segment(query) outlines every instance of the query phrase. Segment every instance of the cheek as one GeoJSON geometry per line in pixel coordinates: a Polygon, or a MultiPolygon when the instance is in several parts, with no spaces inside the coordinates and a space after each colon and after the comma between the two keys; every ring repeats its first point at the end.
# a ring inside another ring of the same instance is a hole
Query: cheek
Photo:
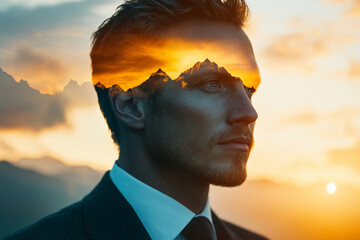
{"type": "Polygon", "coordinates": [[[190,130],[198,134],[202,132],[211,132],[210,130],[216,128],[219,124],[221,122],[222,114],[217,108],[216,104],[197,98],[185,97],[180,99],[172,99],[167,102],[164,106],[164,112],[169,119],[176,127],[179,131],[183,131],[190,130]]]}

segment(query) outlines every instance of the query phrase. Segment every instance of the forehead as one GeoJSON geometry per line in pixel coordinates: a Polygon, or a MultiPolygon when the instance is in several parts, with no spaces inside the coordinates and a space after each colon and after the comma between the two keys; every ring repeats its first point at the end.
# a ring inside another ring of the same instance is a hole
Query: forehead
{"type": "MultiPolygon", "coordinates": [[[[228,24],[213,22],[206,22],[200,21],[198,22],[186,23],[169,31],[167,34],[172,41],[174,45],[181,46],[172,54],[177,55],[174,59],[180,59],[180,61],[175,61],[178,67],[178,71],[183,71],[190,68],[196,63],[208,59],[226,70],[230,74],[235,77],[240,78],[247,87],[252,87],[257,88],[261,80],[259,71],[253,51],[251,43],[244,31],[239,27],[228,24]]],[[[174,71],[174,76],[182,73],[174,71]]]]}
{"type": "Polygon", "coordinates": [[[201,62],[207,59],[226,69],[232,75],[240,78],[247,87],[253,87],[256,89],[260,82],[260,78],[258,69],[250,41],[242,29],[228,24],[223,24],[208,22],[193,22],[181,24],[177,27],[167,30],[159,37],[155,39],[144,39],[134,38],[130,39],[117,60],[112,62],[113,65],[118,66],[103,78],[96,79],[93,75],[93,82],[100,82],[107,87],[117,84],[124,90],[135,87],[148,80],[150,76],[160,68],[168,75],[170,79],[176,79],[185,71],[193,67],[197,62],[201,62]]]}

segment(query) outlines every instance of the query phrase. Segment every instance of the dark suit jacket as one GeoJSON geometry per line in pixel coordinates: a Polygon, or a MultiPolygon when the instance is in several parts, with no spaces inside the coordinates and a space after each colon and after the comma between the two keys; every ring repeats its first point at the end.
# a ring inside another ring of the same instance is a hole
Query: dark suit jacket
{"type": "MultiPolygon", "coordinates": [[[[86,196],[80,201],[72,205],[42,219],[38,222],[7,237],[6,240],[12,240],[29,239],[27,240],[72,239],[80,240],[87,239],[101,239],[105,240],[110,239],[141,240],[150,240],[150,237],[132,208],[110,179],[108,171],[97,186],[86,196]]],[[[212,216],[217,234],[219,240],[237,239],[246,240],[264,240],[265,238],[227,222],[220,220],[212,211],[212,216]]]]}

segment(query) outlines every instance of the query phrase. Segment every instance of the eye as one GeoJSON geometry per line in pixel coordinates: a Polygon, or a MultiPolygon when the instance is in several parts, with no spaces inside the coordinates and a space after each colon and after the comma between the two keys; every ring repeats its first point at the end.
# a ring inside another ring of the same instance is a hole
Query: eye
{"type": "Polygon", "coordinates": [[[209,81],[205,84],[208,86],[212,88],[217,88],[221,87],[221,84],[216,80],[211,80],[213,81],[209,81]]]}
{"type": "Polygon", "coordinates": [[[200,84],[201,89],[208,92],[215,93],[221,91],[224,87],[220,81],[218,80],[209,80],[200,84]]]}

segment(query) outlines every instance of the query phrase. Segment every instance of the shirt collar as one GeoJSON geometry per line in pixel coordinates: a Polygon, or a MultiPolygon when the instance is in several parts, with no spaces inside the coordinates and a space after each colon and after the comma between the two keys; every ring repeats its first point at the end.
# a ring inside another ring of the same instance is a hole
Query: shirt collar
{"type": "Polygon", "coordinates": [[[176,200],[168,196],[140,181],[129,174],[115,163],[110,173],[110,177],[115,185],[132,207],[152,239],[166,240],[171,239],[175,239],[191,220],[194,216],[204,216],[213,224],[211,216],[211,212],[208,200],[202,212],[197,215],[176,200]]]}

